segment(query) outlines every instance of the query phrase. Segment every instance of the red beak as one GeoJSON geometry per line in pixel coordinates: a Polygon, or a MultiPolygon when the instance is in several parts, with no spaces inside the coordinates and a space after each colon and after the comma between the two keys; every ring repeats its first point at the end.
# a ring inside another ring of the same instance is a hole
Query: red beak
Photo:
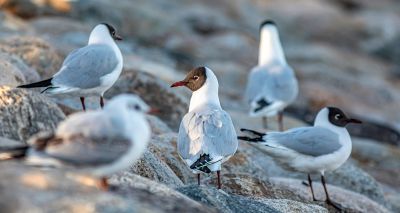
{"type": "Polygon", "coordinates": [[[179,81],[174,83],[169,87],[175,87],[184,86],[188,83],[184,81],[179,81]]]}
{"type": "Polygon", "coordinates": [[[158,114],[160,113],[160,110],[155,108],[151,108],[147,113],[148,114],[153,114],[151,115],[158,114]]]}

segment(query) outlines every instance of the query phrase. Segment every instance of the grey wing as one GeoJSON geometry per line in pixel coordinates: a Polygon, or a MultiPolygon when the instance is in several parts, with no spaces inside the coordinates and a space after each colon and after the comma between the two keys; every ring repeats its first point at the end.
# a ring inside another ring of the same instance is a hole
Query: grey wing
{"type": "Polygon", "coordinates": [[[245,98],[248,103],[250,103],[259,99],[265,96],[264,91],[265,84],[267,80],[268,76],[268,74],[265,70],[259,69],[262,67],[257,67],[253,68],[248,76],[247,86],[246,87],[245,98]]]}
{"type": "Polygon", "coordinates": [[[297,96],[298,92],[298,85],[297,80],[291,67],[287,65],[283,66],[279,65],[280,66],[274,65],[276,66],[271,66],[267,68],[269,73],[268,77],[264,83],[265,86],[263,91],[268,102],[279,101],[283,101],[287,103],[294,101],[297,96]]]}
{"type": "Polygon", "coordinates": [[[319,127],[305,127],[301,128],[297,128],[287,132],[281,133],[270,133],[270,136],[267,135],[267,143],[269,139],[273,141],[277,144],[285,147],[305,155],[315,156],[313,157],[329,154],[339,150],[342,146],[339,141],[339,135],[325,128],[319,127]]]}
{"type": "Polygon", "coordinates": [[[190,159],[196,156],[199,153],[191,153],[190,150],[191,140],[188,135],[192,132],[191,128],[193,128],[193,125],[190,125],[191,121],[195,118],[195,113],[191,112],[188,112],[183,118],[180,125],[178,136],[177,146],[178,152],[183,159],[190,159]]]}
{"type": "Polygon", "coordinates": [[[60,71],[54,75],[52,82],[53,86],[63,86],[75,88],[81,88],[86,89],[96,87],[101,85],[101,80],[100,78],[110,73],[115,69],[118,64],[118,59],[112,48],[106,45],[97,44],[95,45],[89,45],[74,51],[69,54],[64,61],[62,67],[60,71]]]}
{"type": "Polygon", "coordinates": [[[93,138],[85,137],[81,135],[77,135],[64,139],[60,138],[51,140],[48,144],[44,151],[46,155],[62,161],[65,163],[74,165],[79,166],[100,166],[110,164],[116,161],[122,156],[131,148],[132,144],[130,141],[124,138],[93,138]]]}
{"type": "Polygon", "coordinates": [[[185,115],[181,123],[178,138],[178,151],[183,159],[188,159],[195,160],[203,153],[210,154],[212,158],[215,157],[226,157],[232,155],[236,152],[238,144],[236,133],[229,114],[222,110],[210,110],[208,111],[195,113],[191,112],[185,115]]]}
{"type": "Polygon", "coordinates": [[[203,149],[207,150],[211,156],[217,156],[226,157],[232,155],[236,152],[238,145],[237,137],[233,123],[229,114],[222,110],[215,110],[212,114],[208,115],[209,117],[203,124],[204,138],[204,142],[203,149]]]}

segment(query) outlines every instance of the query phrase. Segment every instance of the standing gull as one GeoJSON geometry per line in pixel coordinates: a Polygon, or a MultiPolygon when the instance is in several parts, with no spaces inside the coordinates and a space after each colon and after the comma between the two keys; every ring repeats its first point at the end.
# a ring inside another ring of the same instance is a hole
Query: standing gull
{"type": "Polygon", "coordinates": [[[263,117],[263,122],[264,128],[267,128],[267,117],[278,115],[279,130],[283,131],[283,109],[293,102],[297,96],[298,92],[298,85],[297,80],[291,67],[287,64],[280,41],[277,28],[274,22],[266,19],[260,26],[260,35],[259,58],[258,65],[252,69],[249,75],[245,94],[246,100],[250,105],[250,116],[259,117],[263,117]]]}
{"type": "Polygon", "coordinates": [[[358,120],[349,118],[339,109],[334,107],[326,107],[319,112],[314,123],[314,127],[305,127],[295,128],[282,132],[272,132],[266,134],[246,129],[240,130],[257,136],[253,137],[242,136],[237,138],[242,140],[259,143],[266,146],[265,151],[275,159],[280,165],[289,170],[307,173],[313,200],[316,201],[314,194],[310,173],[320,173],[322,182],[326,196],[326,202],[338,209],[341,209],[340,205],[333,202],[330,198],[326,187],[324,175],[325,171],[331,171],[340,167],[349,157],[351,153],[352,145],[351,139],[349,134],[345,127],[350,123],[362,123],[358,120]]]}
{"type": "Polygon", "coordinates": [[[146,148],[151,134],[150,128],[145,116],[149,111],[149,107],[136,95],[120,95],[110,100],[103,110],[100,110],[76,113],[72,115],[60,124],[54,134],[40,134],[28,141],[29,147],[26,153],[26,160],[30,165],[63,167],[82,174],[93,176],[100,179],[100,187],[106,190],[108,186],[106,177],[130,166],[140,157],[146,148]]]}
{"type": "Polygon", "coordinates": [[[104,23],[96,26],[92,31],[90,35],[88,45],[82,48],[75,50],[68,55],[64,61],[59,71],[52,77],[42,81],[30,84],[18,86],[18,88],[26,88],[45,87],[42,93],[53,95],[61,95],[73,97],[80,97],[83,110],[85,110],[85,97],[92,96],[100,96],[100,105],[103,109],[104,104],[103,97],[104,92],[108,90],[117,80],[122,70],[123,64],[123,60],[121,52],[114,40],[123,40],[116,33],[115,28],[108,24],[104,23]]]}
{"type": "Polygon", "coordinates": [[[171,87],[185,86],[193,92],[190,102],[189,111],[184,117],[180,125],[178,140],[178,152],[181,157],[195,174],[197,174],[198,183],[200,186],[200,172],[209,173],[217,171],[218,185],[218,189],[221,189],[220,172],[222,163],[226,161],[236,152],[238,145],[235,129],[228,113],[221,109],[218,94],[218,81],[211,69],[204,67],[199,67],[190,71],[186,76],[184,80],[172,84],[171,87]]]}

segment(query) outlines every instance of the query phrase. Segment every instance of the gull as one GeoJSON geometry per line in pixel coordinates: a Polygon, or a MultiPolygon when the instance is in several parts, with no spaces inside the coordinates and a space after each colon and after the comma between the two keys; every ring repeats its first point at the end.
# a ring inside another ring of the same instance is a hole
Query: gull
{"type": "Polygon", "coordinates": [[[194,173],[197,174],[198,184],[200,186],[200,172],[209,173],[217,171],[218,189],[221,189],[221,183],[220,176],[221,164],[228,160],[236,152],[238,145],[237,137],[230,115],[221,108],[218,95],[218,81],[212,70],[206,67],[199,67],[190,71],[186,76],[184,80],[172,84],[171,87],[185,86],[190,89],[193,93],[190,101],[189,112],[184,116],[180,125],[177,146],[178,152],[181,157],[194,173]]]}
{"type": "Polygon", "coordinates": [[[29,140],[27,150],[25,154],[25,160],[27,164],[38,166],[52,166],[58,168],[62,168],[69,169],[76,173],[87,175],[98,178],[100,188],[104,189],[108,189],[107,176],[108,176],[129,167],[142,155],[147,146],[151,133],[150,127],[146,119],[145,114],[151,112],[150,107],[135,95],[122,94],[110,100],[103,110],[96,110],[76,113],[71,115],[57,127],[56,133],[40,133],[29,140]]]}
{"type": "Polygon", "coordinates": [[[123,65],[123,60],[121,52],[114,40],[123,40],[120,36],[116,34],[115,28],[105,22],[96,26],[92,31],[89,38],[88,45],[72,52],[66,57],[59,71],[50,78],[45,80],[29,84],[17,86],[20,88],[26,88],[45,87],[42,93],[61,96],[72,97],[80,97],[83,110],[86,110],[85,103],[85,97],[92,96],[99,96],[101,109],[104,105],[103,95],[116,81],[120,75],[123,65]]]}
{"type": "Polygon", "coordinates": [[[264,128],[267,128],[267,117],[278,115],[279,130],[283,132],[283,110],[296,99],[298,92],[298,84],[292,68],[287,64],[283,50],[280,41],[277,26],[272,20],[265,20],[260,26],[260,36],[259,53],[258,66],[254,67],[249,74],[245,95],[245,99],[250,105],[249,115],[253,117],[263,117],[263,124],[264,128]]]}
{"type": "Polygon", "coordinates": [[[326,196],[326,202],[338,209],[341,209],[340,205],[332,201],[329,196],[324,175],[325,171],[332,171],[340,167],[349,157],[351,153],[352,145],[350,136],[345,126],[350,123],[361,123],[361,121],[347,117],[341,109],[334,107],[324,107],[318,114],[312,127],[303,127],[295,128],[282,132],[262,133],[246,129],[240,130],[254,135],[257,137],[240,136],[239,139],[256,143],[267,146],[264,150],[276,160],[282,167],[292,171],[307,173],[313,200],[316,201],[312,185],[310,173],[320,173],[322,182],[326,196]]]}

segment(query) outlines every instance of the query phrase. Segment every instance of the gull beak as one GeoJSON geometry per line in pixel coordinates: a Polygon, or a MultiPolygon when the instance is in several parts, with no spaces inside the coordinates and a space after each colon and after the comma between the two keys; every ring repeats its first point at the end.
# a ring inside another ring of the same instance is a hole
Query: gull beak
{"type": "Polygon", "coordinates": [[[355,119],[351,118],[346,121],[349,123],[353,123],[360,124],[363,122],[357,119],[355,119]]]}
{"type": "Polygon", "coordinates": [[[188,83],[184,81],[179,81],[174,83],[169,87],[175,87],[184,86],[188,83]]]}
{"type": "Polygon", "coordinates": [[[114,37],[114,39],[120,41],[124,39],[119,35],[115,34],[114,37]]]}
{"type": "Polygon", "coordinates": [[[160,112],[160,110],[155,108],[151,108],[147,113],[147,114],[156,115],[154,114],[159,114],[160,112]]]}

